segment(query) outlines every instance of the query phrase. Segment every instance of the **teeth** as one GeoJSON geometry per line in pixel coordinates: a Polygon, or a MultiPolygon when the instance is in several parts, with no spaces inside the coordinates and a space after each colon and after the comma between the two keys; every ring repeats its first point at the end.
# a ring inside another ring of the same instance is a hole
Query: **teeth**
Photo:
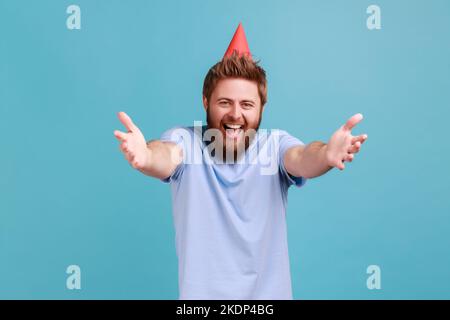
{"type": "Polygon", "coordinates": [[[232,129],[239,129],[243,126],[242,125],[230,124],[226,124],[226,126],[232,129]]]}

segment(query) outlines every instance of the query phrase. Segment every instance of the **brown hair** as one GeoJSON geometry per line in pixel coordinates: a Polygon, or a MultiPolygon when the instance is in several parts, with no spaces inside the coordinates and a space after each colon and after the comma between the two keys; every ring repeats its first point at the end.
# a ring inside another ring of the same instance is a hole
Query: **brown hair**
{"type": "Polygon", "coordinates": [[[224,57],[223,59],[210,68],[204,80],[203,89],[203,95],[209,100],[219,80],[230,78],[242,78],[248,80],[254,81],[257,83],[259,96],[261,101],[261,106],[264,106],[267,101],[267,85],[266,74],[263,68],[258,65],[259,61],[255,61],[249,56],[245,54],[239,56],[235,50],[232,55],[224,57]]]}

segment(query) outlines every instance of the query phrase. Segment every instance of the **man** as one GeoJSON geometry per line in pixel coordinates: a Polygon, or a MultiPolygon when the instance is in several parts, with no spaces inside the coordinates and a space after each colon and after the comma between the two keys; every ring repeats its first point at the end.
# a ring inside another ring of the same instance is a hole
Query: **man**
{"type": "Polygon", "coordinates": [[[120,147],[130,165],[143,173],[171,184],[174,222],[176,233],[176,248],[179,265],[179,299],[292,299],[292,295],[285,219],[288,187],[292,185],[301,186],[309,179],[322,175],[334,167],[341,170],[345,168],[344,162],[351,162],[368,135],[353,136],[350,131],[362,118],[361,114],[354,115],[334,133],[327,144],[317,141],[307,145],[283,131],[277,130],[267,133],[259,128],[267,96],[267,84],[265,71],[251,57],[243,29],[240,24],[222,60],[211,68],[205,78],[203,89],[203,103],[207,117],[207,125],[172,129],[165,132],[160,139],[147,143],[141,131],[125,113],[119,112],[119,118],[129,132],[114,131],[115,135],[121,143],[120,147]]]}

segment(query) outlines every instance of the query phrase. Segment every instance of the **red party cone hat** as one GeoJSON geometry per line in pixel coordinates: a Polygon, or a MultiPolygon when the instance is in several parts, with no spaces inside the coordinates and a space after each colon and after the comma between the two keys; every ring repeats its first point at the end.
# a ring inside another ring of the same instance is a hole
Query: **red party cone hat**
{"type": "Polygon", "coordinates": [[[238,55],[240,56],[244,54],[249,56],[250,57],[251,57],[251,53],[247,42],[243,27],[242,28],[242,23],[239,23],[239,24],[229,45],[228,48],[225,53],[224,56],[225,57],[231,56],[234,51],[237,51],[238,55]]]}

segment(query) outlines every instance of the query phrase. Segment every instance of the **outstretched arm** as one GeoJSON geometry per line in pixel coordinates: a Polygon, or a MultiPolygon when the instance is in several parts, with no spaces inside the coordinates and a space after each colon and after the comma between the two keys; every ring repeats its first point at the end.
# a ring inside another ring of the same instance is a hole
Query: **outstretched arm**
{"type": "Polygon", "coordinates": [[[360,122],[363,118],[362,114],[358,113],[353,116],[342,126],[334,133],[327,144],[319,141],[315,141],[305,146],[299,146],[293,147],[287,150],[284,157],[284,165],[289,174],[298,177],[313,178],[324,174],[334,167],[336,167],[341,170],[345,169],[344,162],[353,162],[354,156],[361,149],[361,144],[365,142],[368,136],[365,134],[357,136],[352,136],[351,131],[356,124],[360,122]]]}
{"type": "Polygon", "coordinates": [[[120,149],[131,166],[145,174],[156,178],[163,179],[168,177],[173,173],[177,166],[182,160],[182,149],[172,142],[164,142],[157,140],[146,142],[144,136],[140,130],[133,122],[127,114],[123,112],[119,112],[118,117],[127,130],[127,133],[116,130],[114,132],[115,137],[121,142],[120,149]]]}

